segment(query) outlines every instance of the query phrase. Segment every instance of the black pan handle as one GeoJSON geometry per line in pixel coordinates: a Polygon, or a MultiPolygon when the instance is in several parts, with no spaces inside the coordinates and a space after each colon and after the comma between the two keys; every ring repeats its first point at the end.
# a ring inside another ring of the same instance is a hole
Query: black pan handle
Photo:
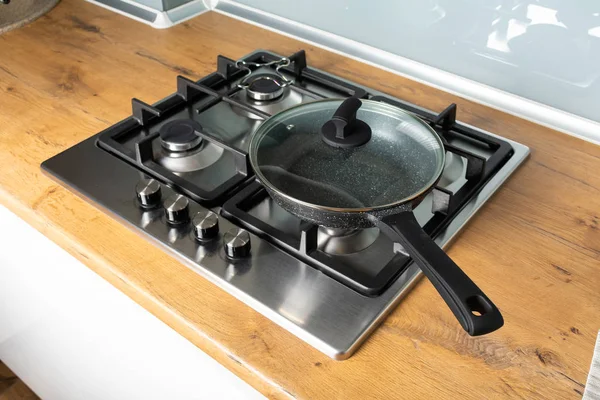
{"type": "Polygon", "coordinates": [[[432,283],[454,314],[464,329],[472,336],[483,335],[494,331],[503,326],[504,320],[499,310],[491,301],[477,286],[421,228],[413,213],[410,210],[378,219],[374,218],[374,222],[383,233],[402,246],[432,283]]]}

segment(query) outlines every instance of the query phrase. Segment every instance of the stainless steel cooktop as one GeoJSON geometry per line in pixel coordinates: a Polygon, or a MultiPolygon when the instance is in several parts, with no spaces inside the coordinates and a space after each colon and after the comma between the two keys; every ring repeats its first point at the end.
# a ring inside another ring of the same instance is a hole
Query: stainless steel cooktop
{"type": "Polygon", "coordinates": [[[249,138],[261,122],[273,114],[296,104],[325,98],[353,96],[390,103],[415,114],[431,125],[444,140],[447,158],[443,176],[438,185],[415,210],[418,221],[440,246],[444,247],[525,159],[530,151],[526,146],[456,121],[456,106],[452,105],[438,114],[309,67],[303,50],[286,58],[266,51],[257,51],[236,62],[219,55],[216,72],[196,82],[177,76],[177,93],[150,106],[134,98],[132,116],[44,162],[42,168],[68,187],[129,225],[206,278],[330,357],[343,360],[351,355],[411,288],[421,274],[408,257],[375,228],[356,231],[341,231],[312,225],[293,216],[276,205],[253,176],[247,154],[249,138]]]}

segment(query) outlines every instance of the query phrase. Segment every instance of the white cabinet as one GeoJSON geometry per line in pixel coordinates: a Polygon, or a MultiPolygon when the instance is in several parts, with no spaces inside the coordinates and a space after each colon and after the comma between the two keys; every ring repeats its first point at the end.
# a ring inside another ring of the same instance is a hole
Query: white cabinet
{"type": "Polygon", "coordinates": [[[0,345],[0,358],[34,391],[44,399],[76,400],[147,399],[260,399],[262,395],[56,245],[5,208],[0,206],[0,345]]]}

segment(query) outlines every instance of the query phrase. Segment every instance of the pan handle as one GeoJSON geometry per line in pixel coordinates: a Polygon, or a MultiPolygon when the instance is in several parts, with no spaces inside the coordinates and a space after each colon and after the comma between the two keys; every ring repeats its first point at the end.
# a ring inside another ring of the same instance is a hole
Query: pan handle
{"type": "Polygon", "coordinates": [[[491,301],[477,286],[423,230],[418,223],[412,211],[405,211],[381,218],[373,218],[373,222],[383,233],[402,246],[432,283],[454,314],[466,332],[473,336],[483,335],[494,331],[503,326],[504,320],[499,310],[491,301]]]}

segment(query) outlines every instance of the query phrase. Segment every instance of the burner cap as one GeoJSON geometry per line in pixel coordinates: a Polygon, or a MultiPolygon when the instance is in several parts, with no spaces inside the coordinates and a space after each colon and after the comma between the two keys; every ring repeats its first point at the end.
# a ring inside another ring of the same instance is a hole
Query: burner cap
{"type": "Polygon", "coordinates": [[[176,120],[168,122],[159,129],[159,133],[161,145],[166,149],[171,151],[178,152],[189,150],[195,148],[202,142],[202,138],[199,134],[202,129],[201,125],[197,122],[190,119],[186,119],[182,120],[176,120]]]}
{"type": "Polygon", "coordinates": [[[350,254],[362,251],[374,243],[379,235],[379,229],[375,227],[355,230],[349,230],[330,228],[319,226],[317,239],[319,249],[324,252],[329,254],[340,255],[350,254]]]}
{"type": "Polygon", "coordinates": [[[259,75],[251,81],[246,89],[247,96],[255,100],[264,101],[273,100],[281,96],[284,92],[284,88],[280,86],[278,77],[270,75],[259,75]]]}

